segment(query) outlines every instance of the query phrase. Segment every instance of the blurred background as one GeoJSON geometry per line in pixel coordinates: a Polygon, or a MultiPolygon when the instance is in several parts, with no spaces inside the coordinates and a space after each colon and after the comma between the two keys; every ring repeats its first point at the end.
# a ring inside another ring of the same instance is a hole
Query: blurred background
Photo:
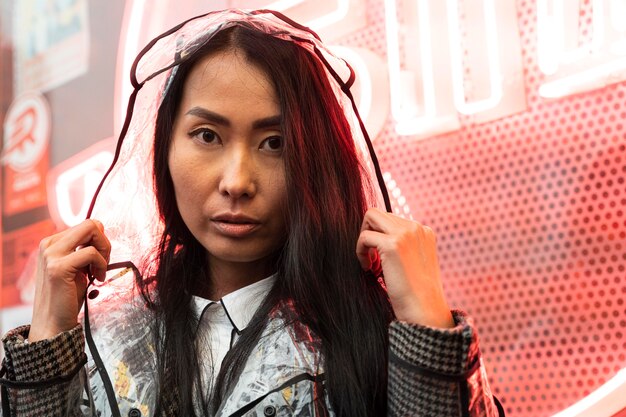
{"type": "Polygon", "coordinates": [[[94,189],[111,161],[131,88],[128,76],[134,57],[153,37],[188,17],[228,7],[277,9],[315,31],[357,70],[356,100],[377,150],[396,213],[431,226],[437,233],[445,289],[451,306],[468,311],[475,318],[492,387],[511,417],[575,416],[626,417],[626,0],[111,0],[0,0],[0,95],[1,155],[0,324],[2,333],[30,320],[37,246],[43,237],[84,220],[94,189]]]}

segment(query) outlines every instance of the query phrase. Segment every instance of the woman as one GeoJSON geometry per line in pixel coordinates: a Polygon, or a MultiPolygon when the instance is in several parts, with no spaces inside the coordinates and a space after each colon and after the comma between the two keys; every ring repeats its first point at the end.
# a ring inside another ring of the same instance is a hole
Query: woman
{"type": "Polygon", "coordinates": [[[107,220],[107,234],[101,222],[90,220],[42,241],[32,325],[12,330],[4,339],[6,354],[4,391],[14,415],[214,415],[218,416],[295,415],[379,416],[384,415],[498,415],[481,364],[475,330],[463,312],[450,312],[442,292],[433,231],[375,208],[378,193],[370,187],[368,166],[377,165],[359,158],[362,131],[353,126],[349,90],[320,41],[302,27],[273,12],[224,11],[193,19],[164,34],[141,53],[134,67],[135,92],[118,150],[119,158],[98,197],[101,210],[112,211],[113,204],[102,196],[112,194],[114,179],[133,169],[134,147],[146,135],[153,136],[153,178],[158,212],[163,226],[155,254],[135,281],[142,297],[120,291],[86,308],[84,325],[91,356],[87,369],[80,371],[85,361],[83,329],[77,318],[89,281],[85,273],[104,281],[111,261],[111,230],[121,230],[120,224],[107,220]],[[170,63],[158,62],[168,43],[176,46],[170,63]],[[150,92],[159,91],[153,107],[136,105],[150,101],[150,92]]]}

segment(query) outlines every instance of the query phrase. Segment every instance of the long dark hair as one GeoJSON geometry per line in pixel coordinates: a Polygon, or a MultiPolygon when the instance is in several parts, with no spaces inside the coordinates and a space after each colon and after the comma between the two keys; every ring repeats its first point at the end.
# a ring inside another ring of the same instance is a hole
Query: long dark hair
{"type": "Polygon", "coordinates": [[[143,287],[145,296],[152,301],[159,328],[156,346],[160,385],[157,411],[167,409],[166,390],[176,389],[179,415],[195,415],[193,400],[204,399],[203,409],[214,412],[236,381],[250,352],[266,325],[270,311],[284,301],[291,301],[300,320],[320,338],[325,365],[326,385],[333,410],[338,416],[380,416],[386,413],[387,385],[387,329],[393,313],[386,293],[373,276],[362,271],[355,256],[355,247],[366,206],[366,195],[369,185],[362,181],[362,171],[346,117],[331,88],[322,63],[302,46],[261,32],[242,24],[218,32],[188,59],[179,65],[160,106],[155,126],[154,163],[156,198],[165,227],[156,256],[155,292],[148,294],[148,286],[143,287]],[[209,280],[206,251],[187,229],[177,208],[168,162],[170,137],[187,75],[200,58],[229,49],[241,50],[249,62],[263,70],[273,82],[280,104],[282,133],[285,138],[284,159],[288,193],[286,211],[288,235],[276,262],[277,279],[268,296],[223,362],[210,400],[192,393],[200,386],[199,360],[194,337],[198,321],[190,306],[192,296],[198,277],[209,280]]]}

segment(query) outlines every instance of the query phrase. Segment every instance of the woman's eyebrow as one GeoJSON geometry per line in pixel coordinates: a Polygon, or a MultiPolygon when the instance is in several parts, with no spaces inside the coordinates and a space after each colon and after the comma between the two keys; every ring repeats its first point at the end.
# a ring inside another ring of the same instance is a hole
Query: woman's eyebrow
{"type": "Polygon", "coordinates": [[[199,117],[204,119],[212,123],[225,126],[230,128],[231,123],[227,118],[217,113],[208,110],[201,107],[194,107],[185,113],[186,115],[190,115],[199,117]]]}
{"type": "MultiPolygon", "coordinates": [[[[219,114],[201,107],[196,106],[186,112],[186,115],[190,115],[202,118],[212,123],[229,127],[232,125],[229,119],[219,114]]],[[[281,123],[281,115],[275,115],[255,120],[252,125],[252,129],[261,129],[279,127],[281,123]]]]}
{"type": "Polygon", "coordinates": [[[276,116],[271,116],[254,121],[252,125],[253,129],[261,129],[268,128],[279,127],[281,123],[281,116],[279,115],[274,115],[276,116]]]}

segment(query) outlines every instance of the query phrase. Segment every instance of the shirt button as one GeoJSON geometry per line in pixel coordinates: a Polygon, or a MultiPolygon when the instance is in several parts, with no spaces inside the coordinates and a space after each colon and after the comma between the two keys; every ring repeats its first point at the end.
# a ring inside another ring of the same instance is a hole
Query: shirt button
{"type": "Polygon", "coordinates": [[[135,408],[131,408],[128,413],[128,417],[141,417],[142,415],[141,411],[139,409],[135,408]]]}
{"type": "Polygon", "coordinates": [[[276,415],[276,408],[273,406],[266,406],[264,409],[264,416],[268,417],[272,417],[276,415]]]}

